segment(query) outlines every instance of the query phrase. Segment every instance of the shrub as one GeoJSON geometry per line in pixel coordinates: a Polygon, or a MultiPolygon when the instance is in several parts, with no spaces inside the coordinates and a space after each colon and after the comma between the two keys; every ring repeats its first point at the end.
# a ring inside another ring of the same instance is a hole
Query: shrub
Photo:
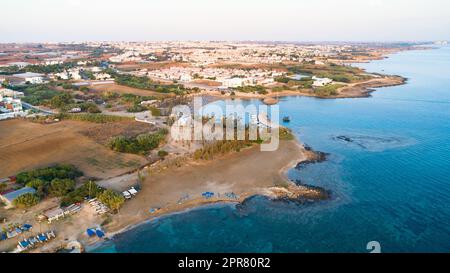
{"type": "Polygon", "coordinates": [[[151,112],[152,116],[161,116],[161,110],[153,106],[149,107],[149,108],[151,112]]]}
{"type": "Polygon", "coordinates": [[[112,210],[116,210],[116,211],[121,207],[125,200],[123,196],[111,190],[106,190],[104,191],[98,195],[98,199],[108,207],[112,210]]]}
{"type": "Polygon", "coordinates": [[[168,152],[164,150],[160,150],[159,152],[158,150],[158,156],[160,157],[164,157],[168,155],[168,152]]]}
{"type": "Polygon", "coordinates": [[[54,108],[61,108],[69,104],[73,103],[73,100],[71,95],[67,93],[63,93],[53,97],[50,101],[50,105],[54,108]]]}
{"type": "Polygon", "coordinates": [[[78,177],[83,175],[83,173],[71,165],[57,165],[49,167],[36,169],[35,170],[20,172],[22,173],[17,174],[16,179],[17,183],[22,184],[20,185],[25,185],[29,182],[35,179],[39,179],[46,183],[51,182],[52,180],[57,178],[62,179],[74,179],[78,177]]]}
{"type": "Polygon", "coordinates": [[[45,196],[47,191],[46,188],[46,182],[40,179],[34,179],[25,184],[27,185],[25,186],[31,187],[35,189],[36,189],[37,193],[40,197],[44,197],[45,196]]]}
{"type": "Polygon", "coordinates": [[[141,134],[134,138],[127,138],[123,136],[119,136],[111,138],[107,145],[111,149],[118,152],[131,153],[140,154],[144,154],[150,150],[157,148],[159,146],[160,142],[164,140],[165,136],[169,131],[162,129],[157,132],[152,134],[141,134]]]}
{"type": "Polygon", "coordinates": [[[55,179],[50,182],[48,189],[48,193],[52,196],[57,197],[61,197],[74,190],[75,186],[75,181],[70,179],[55,179]]]}
{"type": "Polygon", "coordinates": [[[101,187],[96,184],[92,181],[88,181],[81,186],[70,192],[64,196],[61,200],[61,204],[62,206],[66,206],[74,203],[81,202],[87,197],[90,198],[96,197],[105,190],[101,187]]]}
{"type": "Polygon", "coordinates": [[[56,116],[56,118],[63,119],[80,121],[84,121],[98,123],[117,122],[125,120],[129,120],[133,118],[127,117],[117,116],[101,114],[102,113],[83,113],[81,114],[61,114],[56,116]]]}
{"type": "Polygon", "coordinates": [[[135,104],[127,108],[127,112],[131,112],[133,113],[137,112],[141,112],[147,109],[143,106],[139,104],[135,104]]]}
{"type": "Polygon", "coordinates": [[[33,105],[43,105],[48,104],[49,100],[61,93],[60,92],[53,90],[49,89],[48,85],[31,85],[33,86],[28,86],[25,88],[19,90],[24,92],[25,96],[22,100],[33,105]]]}
{"type": "Polygon", "coordinates": [[[20,208],[26,208],[31,207],[39,203],[40,199],[38,195],[36,194],[31,193],[27,193],[27,194],[22,195],[17,198],[13,200],[13,205],[20,208]]]}

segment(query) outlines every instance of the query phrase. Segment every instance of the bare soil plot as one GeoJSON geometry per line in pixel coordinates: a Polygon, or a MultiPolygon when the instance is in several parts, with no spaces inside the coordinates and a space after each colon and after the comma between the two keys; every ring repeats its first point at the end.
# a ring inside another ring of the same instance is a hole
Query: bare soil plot
{"type": "Polygon", "coordinates": [[[83,135],[88,137],[93,140],[102,145],[106,144],[111,137],[117,136],[134,137],[140,134],[152,132],[156,130],[155,126],[148,124],[140,122],[130,121],[122,121],[124,122],[110,123],[100,124],[79,132],[83,135]]]}
{"type": "Polygon", "coordinates": [[[47,166],[58,163],[72,164],[79,168],[87,176],[102,178],[106,178],[116,176],[135,169],[146,163],[146,158],[137,155],[117,153],[98,143],[93,139],[82,134],[81,131],[85,131],[99,125],[93,123],[83,122],[67,121],[46,125],[15,119],[0,122],[0,177],[10,176],[24,170],[47,166]]]}

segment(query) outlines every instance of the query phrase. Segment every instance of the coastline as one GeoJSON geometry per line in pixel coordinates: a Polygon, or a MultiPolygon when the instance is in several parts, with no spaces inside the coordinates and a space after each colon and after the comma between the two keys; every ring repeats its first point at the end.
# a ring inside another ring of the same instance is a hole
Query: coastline
{"type": "MultiPolygon", "coordinates": [[[[153,220],[171,215],[188,211],[210,205],[219,204],[237,204],[241,203],[255,195],[262,195],[271,198],[289,198],[290,194],[285,194],[284,188],[290,188],[277,185],[274,186],[264,185],[264,187],[258,187],[251,188],[246,192],[240,192],[238,199],[216,198],[205,200],[201,198],[192,199],[181,204],[177,203],[173,203],[150,215],[148,213],[149,206],[145,202],[140,204],[147,206],[145,213],[140,212],[133,215],[133,211],[127,213],[132,216],[117,219],[116,215],[112,215],[112,223],[105,224],[106,234],[107,238],[111,239],[118,234],[122,233],[153,220]],[[275,194],[273,190],[277,190],[275,194]]],[[[341,98],[352,98],[369,97],[371,92],[375,91],[375,88],[394,86],[405,84],[407,79],[400,76],[385,76],[381,79],[396,77],[394,81],[387,81],[376,79],[364,82],[356,83],[350,87],[352,90],[338,96],[322,97],[296,91],[284,91],[263,95],[246,94],[242,96],[233,96],[233,97],[245,99],[257,99],[274,98],[292,96],[305,96],[332,99],[341,98]]],[[[298,186],[294,182],[287,179],[287,171],[302,162],[314,161],[308,156],[307,149],[296,139],[289,141],[296,144],[302,152],[300,158],[295,158],[286,164],[273,169],[272,171],[276,171],[283,181],[289,183],[288,186],[298,186]]],[[[100,240],[90,241],[86,240],[86,236],[79,235],[77,239],[90,251],[92,247],[102,243],[100,240]]],[[[195,168],[196,166],[220,161],[224,158],[217,158],[210,162],[189,164],[189,168],[195,168]]],[[[208,94],[218,99],[229,99],[232,97],[219,94],[217,96],[208,94]]],[[[223,156],[228,159],[239,155],[239,153],[233,153],[235,154],[223,156]]],[[[133,199],[126,204],[137,201],[133,199]]],[[[184,190],[180,190],[179,195],[184,190]]],[[[345,86],[344,89],[350,86],[345,86]]],[[[194,96],[199,94],[193,94],[194,96]]]]}
{"type": "MultiPolygon", "coordinates": [[[[292,152],[287,161],[283,159],[283,165],[279,168],[270,171],[271,176],[275,174],[281,180],[274,183],[267,180],[261,180],[255,184],[251,183],[241,187],[237,187],[233,192],[239,195],[236,199],[232,199],[225,197],[217,197],[209,199],[200,198],[196,198],[180,203],[172,203],[151,214],[142,210],[143,203],[150,201],[144,197],[145,193],[140,193],[142,200],[133,200],[127,203],[121,211],[112,217],[112,221],[104,226],[107,238],[112,239],[117,235],[159,218],[196,209],[215,204],[239,204],[252,197],[257,195],[266,197],[272,199],[292,199],[293,201],[303,198],[307,198],[310,200],[321,200],[325,199],[318,191],[327,192],[322,189],[316,189],[307,185],[298,185],[287,178],[287,171],[302,162],[308,162],[317,158],[317,153],[298,142],[297,139],[282,141],[286,144],[283,150],[295,148],[297,153],[294,157],[292,152]],[[133,211],[136,213],[129,213],[133,211]]],[[[239,153],[247,153],[246,156],[255,156],[255,153],[263,153],[253,147],[247,150],[225,156],[203,164],[208,165],[218,161],[235,161],[236,157],[241,157],[239,153]]],[[[88,251],[95,249],[99,244],[99,240],[91,242],[81,239],[81,243],[85,246],[88,251]]],[[[171,170],[165,170],[161,175],[163,177],[171,170]]],[[[186,168],[196,168],[195,164],[186,168]]],[[[283,154],[282,151],[277,154],[283,154]]],[[[240,176],[243,174],[235,174],[240,176]]]]}
{"type": "Polygon", "coordinates": [[[226,99],[244,99],[242,100],[258,99],[262,100],[265,104],[270,105],[278,103],[278,98],[293,96],[298,96],[313,97],[323,99],[334,99],[357,98],[365,98],[370,97],[372,92],[375,92],[377,88],[382,88],[396,86],[406,84],[408,79],[401,76],[394,75],[390,76],[383,76],[380,78],[374,78],[367,81],[349,84],[338,89],[338,95],[320,96],[310,92],[299,90],[295,91],[291,90],[285,90],[278,92],[273,92],[265,95],[239,92],[235,92],[235,95],[224,95],[217,91],[207,91],[191,95],[194,96],[208,96],[216,98],[217,100],[226,99]]]}
{"type": "MultiPolygon", "coordinates": [[[[326,160],[326,154],[320,152],[316,152],[306,145],[303,145],[295,136],[290,142],[294,143],[296,147],[302,151],[296,158],[291,158],[289,162],[279,167],[277,171],[278,175],[288,185],[278,186],[280,185],[267,186],[263,189],[256,187],[249,190],[252,192],[241,193],[237,200],[222,199],[218,198],[213,200],[192,200],[181,205],[176,205],[162,209],[151,216],[131,217],[122,221],[116,219],[115,223],[106,225],[108,239],[113,239],[116,235],[130,230],[144,224],[162,217],[166,217],[174,214],[181,213],[211,205],[218,204],[239,204],[251,197],[257,195],[265,196],[272,199],[282,199],[293,200],[301,198],[302,196],[307,198],[313,196],[313,200],[323,200],[329,198],[329,192],[324,189],[312,187],[305,185],[297,185],[295,182],[288,179],[287,174],[288,170],[295,167],[321,162],[326,160]],[[308,195],[308,191],[313,191],[313,195],[308,195]],[[297,189],[298,193],[294,194],[297,189]]],[[[367,97],[378,88],[394,86],[406,84],[407,78],[394,75],[384,75],[378,74],[379,78],[375,78],[367,81],[350,84],[341,88],[337,96],[322,97],[309,93],[288,90],[264,95],[243,93],[232,96],[223,95],[219,92],[209,91],[198,94],[192,94],[191,96],[206,95],[218,100],[223,99],[237,98],[242,99],[261,99],[267,104],[274,104],[278,103],[278,98],[282,97],[297,96],[306,96],[330,99],[347,98],[362,98],[367,97]]],[[[86,246],[88,250],[94,250],[98,244],[98,240],[94,245],[90,244],[86,246]]],[[[388,58],[383,55],[382,58],[388,58]]]]}
{"type": "MultiPolygon", "coordinates": [[[[377,77],[364,81],[346,84],[337,90],[338,95],[322,96],[313,93],[308,90],[284,90],[277,92],[271,92],[267,94],[246,93],[237,91],[234,91],[235,95],[223,94],[218,91],[214,91],[206,90],[199,93],[188,95],[191,96],[209,96],[218,99],[261,99],[265,104],[270,105],[278,103],[278,98],[293,96],[297,96],[314,97],[324,99],[358,98],[366,98],[371,96],[371,93],[376,91],[376,88],[381,88],[402,85],[407,83],[408,79],[399,75],[391,75],[376,73],[371,73],[377,77]]],[[[343,63],[349,64],[368,63],[373,61],[387,59],[390,55],[394,55],[400,52],[416,50],[429,50],[434,48],[432,47],[416,46],[418,47],[380,49],[372,56],[362,59],[357,59],[347,60],[343,63]]]]}

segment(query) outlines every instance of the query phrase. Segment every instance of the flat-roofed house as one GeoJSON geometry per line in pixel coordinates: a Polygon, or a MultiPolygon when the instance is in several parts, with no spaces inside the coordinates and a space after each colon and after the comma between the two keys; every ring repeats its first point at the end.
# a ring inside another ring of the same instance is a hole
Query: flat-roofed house
{"type": "Polygon", "coordinates": [[[64,218],[65,215],[64,210],[58,207],[59,208],[56,208],[45,211],[43,215],[44,215],[46,219],[47,217],[48,223],[50,223],[59,219],[64,218]]]}

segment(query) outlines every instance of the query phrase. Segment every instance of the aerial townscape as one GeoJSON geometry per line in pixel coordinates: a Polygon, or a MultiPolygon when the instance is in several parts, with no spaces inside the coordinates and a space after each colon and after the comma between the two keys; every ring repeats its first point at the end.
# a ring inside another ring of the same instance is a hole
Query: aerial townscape
{"type": "MultiPolygon", "coordinates": [[[[126,271],[140,265],[151,271],[161,269],[188,272],[282,272],[282,265],[298,270],[321,269],[327,265],[335,270],[338,262],[350,268],[354,261],[375,253],[450,253],[450,110],[450,1],[424,0],[276,0],[152,0],[17,0],[1,2],[0,45],[0,258],[4,265],[13,265],[16,270],[56,269],[105,272],[107,265],[126,271]],[[344,255],[303,255],[311,253],[368,253],[357,257],[344,255]]],[[[420,259],[404,257],[408,265],[420,259]]],[[[379,261],[365,264],[372,268],[379,261]]],[[[392,261],[404,258],[392,255],[392,261]]]]}
{"type": "Polygon", "coordinates": [[[244,201],[249,196],[260,194],[276,198],[304,198],[321,200],[328,198],[327,190],[289,182],[279,170],[295,162],[310,162],[323,160],[323,155],[298,144],[290,131],[283,127],[280,134],[281,143],[276,152],[262,153],[255,148],[265,140],[180,141],[169,134],[170,127],[178,117],[171,114],[174,105],[191,103],[196,96],[209,103],[226,98],[237,100],[256,99],[267,105],[276,104],[282,97],[297,95],[326,98],[367,97],[374,88],[404,84],[405,79],[400,76],[365,72],[353,64],[382,59],[395,52],[423,48],[417,44],[340,43],[334,44],[204,41],[166,42],[106,42],[7,44],[0,45],[0,82],[1,140],[2,162],[0,170],[2,207],[0,213],[2,227],[0,251],[25,252],[83,251],[104,238],[150,218],[208,203],[244,201]],[[232,183],[238,176],[246,183],[232,183]],[[226,179],[217,182],[218,176],[226,179]],[[201,172],[206,176],[199,179],[201,172]]]}

